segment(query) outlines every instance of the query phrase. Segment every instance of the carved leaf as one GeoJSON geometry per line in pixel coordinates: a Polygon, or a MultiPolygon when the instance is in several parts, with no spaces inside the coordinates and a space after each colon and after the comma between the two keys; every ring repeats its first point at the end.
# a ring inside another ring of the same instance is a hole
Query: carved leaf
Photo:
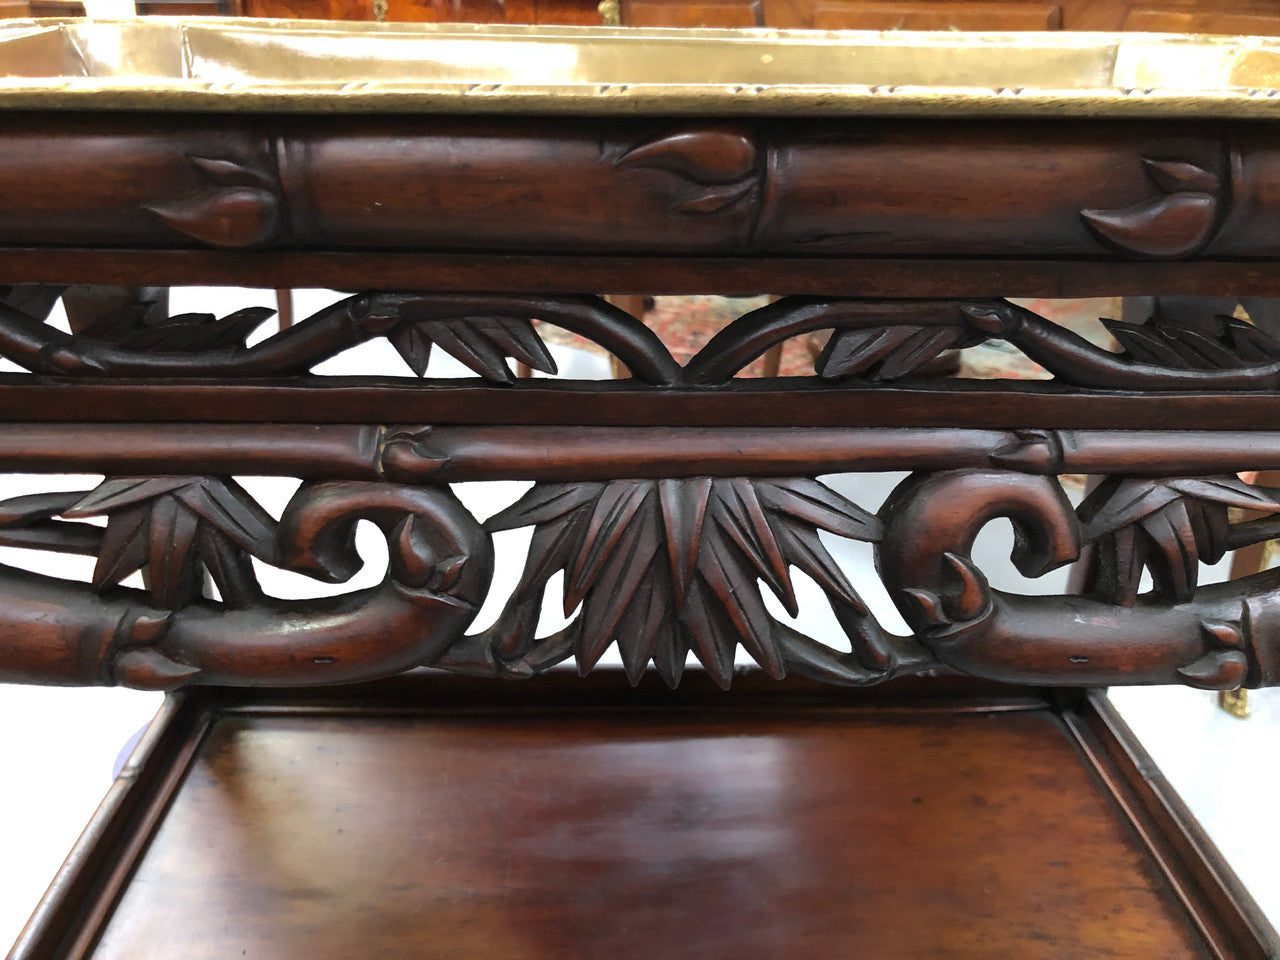
{"type": "Polygon", "coordinates": [[[432,346],[432,342],[424,333],[418,323],[401,323],[387,334],[387,339],[409,366],[416,376],[425,377],[428,368],[432,346]]]}
{"type": "Polygon", "coordinates": [[[875,381],[891,380],[909,375],[950,349],[959,349],[980,343],[982,339],[960,326],[891,325],[880,327],[836,330],[815,362],[815,370],[822,377],[832,379],[845,376],[864,375],[875,381]]]}
{"type": "Polygon", "coordinates": [[[1280,356],[1280,344],[1253,326],[1233,317],[1219,316],[1196,323],[1179,323],[1158,319],[1146,324],[1135,324],[1103,318],[1103,323],[1129,355],[1139,361],[1173,368],[1213,370],[1238,368],[1280,356]]]}
{"type": "Polygon", "coordinates": [[[226,159],[191,156],[189,160],[193,166],[206,176],[212,183],[231,186],[254,186],[270,189],[274,188],[275,182],[268,172],[240,162],[226,159]]]}
{"type": "Polygon", "coordinates": [[[783,478],[757,483],[754,488],[767,508],[783,517],[846,537],[876,543],[882,535],[882,527],[878,518],[846,500],[829,488],[815,480],[807,478],[783,478]]]}
{"type": "Polygon", "coordinates": [[[107,313],[81,331],[83,336],[108,342],[136,351],[177,352],[192,353],[243,345],[250,334],[276,311],[268,308],[254,307],[239,310],[220,318],[210,314],[191,313],[172,316],[155,323],[146,322],[151,303],[143,303],[123,310],[107,313]]]}
{"type": "MultiPolygon", "coordinates": [[[[776,536],[767,519],[760,499],[753,484],[745,479],[731,479],[724,483],[721,496],[715,500],[713,518],[723,537],[738,547],[738,553],[748,561],[754,574],[764,580],[781,600],[790,614],[796,617],[798,608],[786,561],[776,536]],[[730,492],[737,502],[731,505],[726,499],[730,492]]],[[[714,549],[718,548],[720,538],[715,538],[708,544],[714,549]]]]}
{"type": "Polygon", "coordinates": [[[724,690],[731,685],[734,656],[738,637],[722,608],[707,595],[705,587],[696,579],[691,588],[688,604],[680,611],[680,620],[692,649],[713,681],[724,690]]]}
{"type": "Polygon", "coordinates": [[[109,514],[105,534],[91,582],[94,589],[99,591],[119,582],[146,565],[149,542],[150,514],[144,506],[133,506],[120,509],[109,514]]]}
{"type": "Polygon", "coordinates": [[[1183,161],[1167,160],[1156,160],[1145,157],[1142,162],[1144,170],[1151,181],[1165,193],[1193,192],[1216,193],[1220,188],[1220,180],[1218,176],[1194,164],[1183,161]]]}
{"type": "MultiPolygon", "coordinates": [[[[523,520],[512,508],[489,520],[487,526],[494,531],[535,524],[523,572],[516,589],[495,624],[488,633],[496,656],[507,661],[519,661],[528,656],[535,644],[538,618],[546,585],[555,573],[571,564],[574,545],[580,541],[587,518],[584,512],[576,512],[569,506],[540,520],[523,520]]],[[[576,640],[570,640],[564,650],[565,657],[571,653],[576,640]]],[[[548,484],[547,487],[566,487],[571,485],[548,484]]],[[[528,514],[535,517],[538,512],[535,508],[528,514]]]]}
{"type": "Polygon", "coordinates": [[[62,514],[70,518],[109,515],[119,508],[144,502],[154,497],[167,493],[191,482],[197,478],[179,476],[151,478],[108,478],[62,514]]]}
{"type": "Polygon", "coordinates": [[[615,161],[618,166],[662,170],[677,175],[694,189],[675,203],[674,208],[678,212],[694,214],[711,214],[727,209],[755,193],[758,185],[756,166],[757,153],[754,141],[748,132],[729,128],[723,129],[706,128],[678,131],[644,143],[626,152],[615,161]]]}
{"type": "Polygon", "coordinates": [[[516,377],[504,362],[507,356],[545,373],[554,374],[558,368],[530,319],[510,316],[496,317],[477,316],[438,320],[404,320],[388,334],[388,339],[418,376],[425,376],[432,345],[437,345],[483,378],[510,384],[516,377]]]}
{"type": "Polygon", "coordinates": [[[635,602],[627,605],[623,620],[619,624],[618,635],[632,638],[630,642],[621,643],[619,647],[626,675],[633,685],[638,683],[649,661],[657,657],[657,649],[660,643],[670,645],[669,636],[674,634],[674,625],[670,623],[668,606],[661,593],[656,578],[650,577],[645,580],[635,602]]]}
{"type": "MultiPolygon", "coordinates": [[[[569,614],[585,597],[596,581],[606,562],[618,552],[618,547],[624,543],[634,544],[636,538],[627,536],[632,521],[653,492],[650,484],[623,482],[608,483],[596,500],[581,541],[576,546],[576,553],[572,566],[566,573],[564,596],[564,613],[569,614]]],[[[647,511],[643,516],[648,517],[652,511],[647,511]]]]}
{"type": "Polygon", "coordinates": [[[43,284],[0,284],[0,305],[6,306],[30,317],[33,321],[41,322],[47,319],[65,290],[66,286],[43,284]]]}
{"type": "Polygon", "coordinates": [[[780,542],[784,544],[788,560],[813,580],[831,597],[839,601],[859,615],[866,615],[867,609],[842,571],[822,544],[817,532],[808,526],[790,520],[782,520],[775,529],[780,542]]]}
{"type": "MultiPolygon", "coordinates": [[[[649,646],[650,638],[620,631],[620,627],[629,626],[638,614],[646,614],[648,609],[632,611],[632,607],[644,607],[637,599],[643,599],[640,588],[647,580],[649,589],[655,588],[650,575],[653,561],[660,548],[657,526],[652,523],[627,523],[622,528],[622,535],[614,540],[605,565],[600,568],[594,582],[600,583],[603,589],[589,589],[583,593],[582,638],[577,654],[579,670],[584,673],[592,668],[609,645],[616,641],[623,647],[649,646]]],[[[566,584],[566,607],[572,610],[568,589],[566,584]]],[[[631,651],[633,659],[639,651],[631,651]]]]}
{"type": "Polygon", "coordinates": [[[248,554],[234,547],[227,539],[205,525],[201,525],[196,535],[196,545],[200,561],[209,572],[220,593],[225,604],[234,609],[245,609],[260,599],[262,595],[248,554]]]}
{"type": "Polygon", "coordinates": [[[1228,507],[1239,507],[1265,513],[1280,513],[1280,502],[1264,491],[1233,477],[1162,479],[1109,477],[1080,505],[1079,512],[1085,538],[1097,541],[1100,563],[1100,588],[1117,602],[1128,606],[1135,602],[1142,569],[1148,567],[1159,590],[1177,602],[1189,601],[1196,587],[1199,561],[1218,562],[1227,550],[1229,525],[1228,507]]]}
{"type": "Polygon", "coordinates": [[[675,208],[681,212],[692,213],[713,213],[727,208],[751,193],[755,185],[751,180],[740,183],[714,186],[700,192],[688,199],[680,202],[675,208]]]}
{"type": "Polygon", "coordinates": [[[1177,672],[1188,685],[1201,689],[1214,690],[1234,690],[1243,685],[1248,675],[1248,659],[1241,650],[1215,650],[1208,653],[1190,665],[1179,668],[1177,672]]]}
{"type": "Polygon", "coordinates": [[[169,477],[161,478],[109,478],[62,513],[69,519],[106,515],[108,519],[92,581],[94,589],[103,590],[146,566],[154,604],[174,610],[200,594],[200,567],[208,570],[227,604],[240,607],[260,594],[247,556],[251,555],[270,562],[276,558],[275,521],[232,479],[208,477],[169,477]]]}
{"type": "Polygon", "coordinates": [[[99,552],[104,532],[91,524],[54,520],[83,496],[81,490],[17,496],[0,502],[0,545],[33,548],[84,555],[96,556],[99,552]]]}
{"type": "Polygon", "coordinates": [[[672,582],[677,606],[683,605],[691,585],[697,556],[700,550],[703,525],[712,482],[710,478],[698,478],[691,480],[659,480],[658,488],[669,561],[673,575],[672,582]]]}
{"type": "Polygon", "coordinates": [[[1214,319],[1222,324],[1224,339],[1238,356],[1246,363],[1254,363],[1261,360],[1269,360],[1280,356],[1280,343],[1252,324],[1231,316],[1219,316],[1214,319]]]}
{"type": "Polygon", "coordinates": [[[148,538],[148,569],[154,605],[166,609],[174,609],[198,595],[200,588],[195,567],[194,544],[198,526],[198,519],[176,497],[158,497],[151,504],[148,538]]]}
{"type": "Polygon", "coordinates": [[[175,230],[214,246],[233,248],[252,246],[265,242],[276,232],[281,220],[280,186],[271,171],[252,164],[223,158],[191,156],[187,159],[209,184],[209,188],[170,203],[152,205],[144,207],[175,230]]]}
{"type": "Polygon", "coordinates": [[[525,526],[545,524],[595,500],[603,490],[605,484],[588,482],[564,483],[548,483],[538,483],[515,503],[489,518],[485,525],[492,532],[514,529],[525,526]]]}
{"type": "Polygon", "coordinates": [[[1160,258],[1185,256],[1194,252],[1208,242],[1216,228],[1220,204],[1221,182],[1217,175],[1194,164],[1183,161],[1144,158],[1142,164],[1147,177],[1162,194],[1124,209],[1080,211],[1082,219],[1101,238],[1128,252],[1160,258]]]}
{"type": "MultiPolygon", "coordinates": [[[[760,592],[756,589],[743,589],[743,584],[751,584],[753,577],[749,566],[754,566],[757,571],[763,568],[762,556],[740,549],[732,550],[724,537],[712,537],[707,540],[706,558],[700,565],[701,577],[707,588],[718,600],[717,611],[732,628],[730,635],[721,638],[719,646],[731,671],[736,639],[769,675],[776,678],[785,676],[782,655],[760,592]]],[[[789,600],[790,609],[796,609],[793,593],[789,600]]],[[[790,594],[790,583],[788,577],[786,585],[790,594]]]]}
{"type": "Polygon", "coordinates": [[[149,205],[144,207],[165,224],[188,236],[213,246],[228,248],[242,248],[264,243],[276,230],[280,220],[280,202],[275,194],[259,188],[242,186],[228,186],[212,189],[168,203],[149,205]]]}
{"type": "Polygon", "coordinates": [[[617,162],[619,166],[652,168],[667,170],[698,184],[726,184],[740,180],[753,172],[756,161],[756,150],[752,138],[745,132],[729,129],[697,129],[676,132],[644,143],[625,153],[617,162]]]}
{"type": "Polygon", "coordinates": [[[1217,219],[1218,201],[1216,197],[1201,193],[1179,193],[1148,200],[1121,210],[1086,210],[1081,212],[1082,218],[1098,235],[1126,251],[1157,258],[1171,258],[1189,255],[1205,244],[1211,236],[1217,219]]]}
{"type": "Polygon", "coordinates": [[[874,540],[881,535],[879,520],[812,479],[693,479],[681,480],[623,480],[592,484],[537,484],[517,502],[488,521],[490,531],[536,525],[522,580],[492,634],[504,654],[532,648],[532,626],[518,627],[515,619],[536,619],[536,600],[557,570],[565,573],[564,604],[567,615],[581,604],[581,613],[567,633],[582,672],[591,669],[609,644],[617,643],[629,676],[635,683],[650,660],[669,684],[678,682],[688,650],[693,650],[717,684],[730,684],[736,647],[741,644],[770,675],[785,675],[783,637],[763,603],[762,581],[791,612],[797,608],[789,570],[793,564],[805,572],[849,611],[866,609],[817,536],[819,527],[855,539],[874,540]]]}
{"type": "Polygon", "coordinates": [[[186,486],[176,491],[176,496],[207,524],[208,529],[215,531],[250,554],[271,563],[276,559],[275,538],[276,523],[240,485],[229,479],[201,478],[200,482],[186,486]]]}

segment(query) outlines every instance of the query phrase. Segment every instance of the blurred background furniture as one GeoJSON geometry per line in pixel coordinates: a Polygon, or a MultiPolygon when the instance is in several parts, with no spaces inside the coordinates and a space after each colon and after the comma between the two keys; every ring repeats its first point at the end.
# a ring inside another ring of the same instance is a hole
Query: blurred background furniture
{"type": "MultiPolygon", "coordinates": [[[[562,25],[617,25],[643,27],[771,27],[787,29],[851,30],[942,30],[997,31],[1016,30],[1129,31],[1255,35],[1280,35],[1280,14],[1271,0],[1062,0],[1056,3],[1039,0],[687,0],[544,0],[136,0],[139,15],[234,16],[435,23],[454,22],[562,25]]],[[[0,0],[0,17],[83,15],[83,5],[76,0],[0,0]]]]}
{"type": "MultiPolygon", "coordinates": [[[[1037,0],[681,0],[607,0],[603,5],[590,0],[137,0],[140,15],[235,16],[409,22],[458,22],[563,25],[620,25],[642,27],[738,27],[765,26],[789,29],[851,30],[1031,30],[1122,31],[1280,35],[1280,14],[1269,0],[1066,0],[1056,3],[1037,0]]],[[[83,4],[75,0],[0,0],[0,17],[83,15],[83,4]]]]}

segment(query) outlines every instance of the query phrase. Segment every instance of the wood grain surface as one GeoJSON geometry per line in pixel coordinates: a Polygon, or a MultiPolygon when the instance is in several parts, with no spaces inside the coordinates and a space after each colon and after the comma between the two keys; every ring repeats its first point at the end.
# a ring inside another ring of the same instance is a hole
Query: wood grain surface
{"type": "Polygon", "coordinates": [[[13,112],[0,133],[0,193],[15,199],[0,211],[5,246],[217,249],[352,250],[649,255],[1056,258],[1151,261],[1261,257],[1280,254],[1273,183],[1280,158],[1274,128],[1266,123],[1147,121],[1113,124],[1102,121],[858,119],[853,125],[814,120],[576,119],[393,117],[223,117],[132,114],[45,116],[13,112]]]}
{"type": "Polygon", "coordinates": [[[1108,957],[1160,960],[1208,956],[1167,887],[1083,764],[1058,720],[1045,710],[881,716],[753,717],[644,715],[624,706],[608,715],[560,713],[504,717],[236,716],[217,722],[94,952],[95,957],[653,957],[1077,958],[1108,957]]]}

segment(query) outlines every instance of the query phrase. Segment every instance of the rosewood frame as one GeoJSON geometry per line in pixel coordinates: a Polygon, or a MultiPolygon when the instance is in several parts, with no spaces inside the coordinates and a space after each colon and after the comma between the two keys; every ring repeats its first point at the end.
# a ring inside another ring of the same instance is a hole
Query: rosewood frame
{"type": "Polygon", "coordinates": [[[47,114],[17,112],[0,135],[0,187],[4,188],[0,355],[29,372],[0,377],[0,444],[9,470],[103,472],[98,488],[0,503],[0,542],[97,557],[89,585],[0,568],[0,678],[50,683],[309,685],[370,679],[423,665],[496,676],[530,676],[573,656],[583,672],[616,643],[633,682],[651,665],[675,685],[690,653],[724,686],[740,645],[767,671],[862,685],[943,666],[993,679],[1060,685],[1179,682],[1222,690],[1280,682],[1280,581],[1265,572],[1218,588],[1197,585],[1199,564],[1275,536],[1280,496],[1233,474],[1280,466],[1275,424],[1280,342],[1237,317],[1105,322],[1117,348],[1102,349],[1002,297],[1027,292],[1274,293],[1277,143],[1268,121],[1087,120],[841,119],[390,116],[47,114]],[[250,340],[270,311],[249,308],[225,317],[112,307],[60,333],[44,317],[67,285],[242,281],[283,288],[306,279],[361,291],[264,340],[250,340]],[[785,295],[731,324],[683,367],[652,331],[590,290],[724,291],[741,282],[785,295]],[[967,556],[979,528],[999,516],[1015,521],[1018,565],[1031,576],[1092,550],[1097,568],[1086,597],[1028,598],[992,590],[967,556]],[[383,585],[330,600],[285,603],[262,594],[254,562],[341,581],[359,565],[349,539],[357,519],[372,519],[387,536],[392,561],[383,585]],[[631,378],[600,385],[517,379],[510,363],[555,372],[539,331],[548,324],[580,334],[615,356],[631,378]],[[369,339],[386,339],[420,378],[434,349],[460,359],[479,379],[324,378],[310,368],[369,339]],[[1003,340],[1053,375],[1046,384],[944,380],[926,372],[941,352],[1003,340]],[[877,623],[817,533],[873,542],[881,577],[914,633],[897,637],[877,623]],[[492,532],[533,527],[527,570],[493,629],[469,635],[468,623],[490,589],[492,532]],[[846,636],[809,638],[764,610],[769,591],[794,613],[793,568],[820,584],[846,636]],[[810,378],[736,380],[754,358],[794,336],[827,337],[810,378]],[[914,470],[876,516],[814,479],[823,473],[914,470]],[[530,493],[482,525],[449,493],[451,482],[533,479],[530,493]],[[255,473],[305,481],[282,517],[269,517],[232,478],[255,473]],[[551,637],[535,636],[536,613],[558,571],[571,626],[551,637]],[[1069,472],[1106,478],[1077,511],[1054,478],[1069,472]],[[56,152],[67,159],[55,172],[37,161],[56,152]],[[141,568],[145,590],[118,586],[141,568]]]}
{"type": "Polygon", "coordinates": [[[1235,316],[1109,323],[1113,349],[1091,345],[1004,297],[1106,295],[1280,296],[1280,133],[1272,120],[797,117],[346,115],[258,112],[182,115],[118,109],[76,113],[8,111],[0,145],[0,355],[23,371],[0,375],[0,461],[7,472],[103,474],[90,489],[42,491],[0,502],[0,544],[94,557],[87,584],[0,565],[0,681],[173,689],[167,710],[16,950],[21,958],[86,955],[216,714],[263,709],[523,709],[554,702],[672,704],[647,673],[681,690],[682,710],[847,709],[855,685],[869,703],[971,698],[974,709],[1051,708],[1219,958],[1263,956],[1273,934],[1097,692],[1056,688],[1177,682],[1215,690],[1280,684],[1280,571],[1204,587],[1199,568],[1232,550],[1280,538],[1280,493],[1236,474],[1280,467],[1280,342],[1235,316]],[[171,316],[147,303],[102,310],[67,333],[45,319],[68,286],[161,287],[185,283],[334,287],[351,295],[271,338],[253,340],[268,311],[171,316]],[[652,331],[598,297],[599,292],[770,292],[780,300],[733,323],[684,366],[652,331]],[[969,555],[982,525],[1004,516],[1016,526],[1015,563],[1029,576],[1088,557],[1082,595],[1034,597],[994,590],[969,555]],[[262,563],[340,583],[359,567],[352,530],[369,519],[388,540],[388,571],[375,587],[290,602],[265,595],[256,573],[262,563]],[[565,327],[613,353],[630,378],[600,384],[516,378],[511,362],[550,372],[544,326],[565,327]],[[1000,340],[1046,368],[1050,382],[961,381],[928,373],[940,353],[1000,340]],[[912,631],[898,636],[878,622],[828,549],[832,536],[872,543],[879,575],[912,631]],[[492,581],[494,532],[531,528],[525,569],[494,626],[470,631],[492,581]],[[753,381],[734,377],[754,358],[793,336],[827,337],[811,376],[753,381]],[[808,637],[765,606],[767,594],[794,614],[796,571],[818,584],[841,635],[808,637]],[[333,378],[311,372],[320,361],[380,337],[406,364],[377,377],[333,378]],[[912,472],[878,511],[839,495],[821,476],[887,470],[912,472]],[[527,493],[483,523],[463,506],[451,483],[532,480],[527,493]],[[281,516],[269,515],[235,478],[260,474],[303,482],[281,516]],[[541,674],[570,659],[586,674],[616,644],[626,678],[558,675],[524,687],[496,682],[541,674]],[[426,377],[432,351],[450,353],[476,375],[454,382],[426,377]],[[1099,478],[1083,504],[1071,505],[1058,478],[1069,473],[1099,478]],[[569,624],[547,637],[536,631],[546,600],[562,602],[569,624]],[[735,672],[740,647],[761,670],[735,672]]]}

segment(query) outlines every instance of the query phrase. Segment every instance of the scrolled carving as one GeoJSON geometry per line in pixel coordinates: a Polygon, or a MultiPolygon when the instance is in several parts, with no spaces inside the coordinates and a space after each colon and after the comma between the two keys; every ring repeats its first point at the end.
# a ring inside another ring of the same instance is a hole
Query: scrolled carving
{"type": "Polygon", "coordinates": [[[0,679],[63,684],[108,683],[165,689],[187,683],[246,685],[300,685],[343,682],[392,674],[440,656],[461,638],[483,599],[493,569],[489,536],[448,490],[350,481],[303,484],[276,524],[231,481],[220,478],[113,478],[67,505],[69,494],[22,498],[0,510],[0,542],[98,555],[93,584],[86,585],[0,566],[0,679]],[[380,585],[327,598],[286,602],[262,594],[246,554],[254,553],[281,567],[337,583],[349,578],[361,564],[354,550],[354,526],[359,519],[373,520],[386,535],[390,554],[388,575],[380,585]],[[109,524],[96,538],[77,520],[53,520],[54,513],[76,518],[105,513],[109,524]],[[223,595],[221,602],[202,597],[197,562],[208,569],[223,595]],[[151,572],[147,590],[116,586],[117,581],[141,566],[151,572]]]}
{"type": "Polygon", "coordinates": [[[724,383],[769,349],[793,337],[820,330],[834,331],[816,362],[816,373],[827,379],[855,378],[877,382],[895,380],[911,374],[945,350],[971,347],[989,339],[1005,340],[1048,370],[1060,384],[1087,388],[1137,390],[1273,390],[1280,386],[1280,344],[1240,319],[1214,316],[1194,324],[1174,324],[1157,318],[1143,326],[1105,320],[1125,350],[1118,354],[1096,346],[1079,335],[1007,300],[869,300],[796,297],[782,299],[741,317],[714,337],[686,367],[685,378],[692,383],[724,383]]]}
{"type": "Polygon", "coordinates": [[[1002,680],[1053,684],[1184,683],[1213,690],[1274,683],[1280,636],[1280,573],[1269,571],[1229,583],[1196,589],[1194,567],[1199,552],[1220,557],[1220,549],[1244,539],[1232,537],[1225,513],[1227,503],[1280,510],[1280,501],[1229,477],[1158,481],[1109,479],[1082,509],[1083,525],[1052,478],[977,469],[914,476],[902,485],[882,510],[886,531],[877,559],[884,581],[920,640],[941,662],[967,673],[1002,680]],[[988,521],[1003,516],[1013,519],[1017,536],[1013,560],[1027,576],[1076,559],[1084,538],[1096,539],[1105,557],[1099,589],[1091,596],[1022,597],[992,589],[969,555],[977,533],[988,521]],[[1145,565],[1156,574],[1156,590],[1136,598],[1136,580],[1145,565]],[[1155,555],[1137,546],[1144,537],[1158,551],[1155,555]]]}
{"type": "Polygon", "coordinates": [[[762,354],[792,337],[829,329],[831,337],[815,362],[815,372],[826,381],[885,383],[917,375],[942,352],[1003,339],[1048,370],[1061,385],[1110,390],[1274,390],[1280,386],[1280,343],[1245,321],[1224,315],[1177,322],[1156,318],[1144,325],[1102,319],[1123,350],[1108,351],[1014,303],[1000,299],[911,300],[787,297],[744,315],[719,332],[682,370],[658,336],[630,315],[595,296],[541,297],[370,291],[333,303],[300,323],[249,347],[245,339],[272,311],[250,307],[223,317],[197,313],[157,317],[149,304],[105,314],[77,335],[65,334],[0,298],[0,355],[33,372],[66,377],[186,377],[243,379],[306,374],[313,366],[363,342],[380,337],[391,343],[416,375],[424,377],[432,350],[439,347],[490,383],[510,385],[517,379],[506,358],[552,374],[557,368],[533,321],[552,324],[583,336],[609,351],[641,382],[652,386],[724,385],[762,354]]]}
{"type": "MultiPolygon", "coordinates": [[[[1280,683],[1280,570],[1211,586],[1198,585],[1198,566],[1233,549],[1280,536],[1280,492],[1229,476],[1145,477],[1116,472],[1074,510],[1053,471],[1011,469],[994,455],[990,465],[919,471],[902,482],[875,516],[811,477],[737,477],[727,461],[718,475],[539,482],[483,526],[438,482],[373,480],[313,480],[303,483],[276,521],[230,478],[206,475],[110,477],[92,490],[34,494],[0,502],[0,544],[82,554],[97,560],[89,583],[77,583],[0,565],[0,680],[67,684],[116,683],[163,689],[184,684],[320,684],[378,677],[423,665],[496,677],[529,677],[572,657],[584,673],[614,644],[633,682],[652,664],[667,683],[676,686],[691,652],[720,686],[730,685],[738,646],[774,678],[793,673],[858,686],[942,665],[988,679],[1037,684],[1184,683],[1213,690],[1280,683]],[[1095,584],[1085,596],[1026,596],[993,588],[972,557],[973,544],[987,523],[1002,516],[1015,525],[1014,565],[1028,578],[1073,561],[1091,544],[1098,563],[1095,584]],[[388,574],[379,585],[326,598],[284,601],[259,586],[255,565],[264,563],[330,582],[344,582],[360,567],[352,532],[361,518],[377,524],[389,544],[388,574]],[[823,533],[873,543],[879,575],[913,633],[899,637],[879,623],[821,539],[823,533]],[[468,635],[465,631],[487,594],[493,566],[490,532],[533,527],[523,571],[493,627],[468,635]],[[820,588],[848,645],[809,637],[767,610],[767,594],[796,614],[795,570],[820,588]],[[536,628],[554,576],[562,576],[566,627],[542,637],[536,628]],[[142,589],[120,585],[138,569],[145,575],[142,589]],[[1144,571],[1154,577],[1151,591],[1139,592],[1144,571]],[[1236,508],[1247,508],[1254,519],[1234,520],[1236,508]]],[[[430,431],[382,434],[384,446],[413,446],[415,457],[432,456],[430,431]]]]}
{"type": "Polygon", "coordinates": [[[254,307],[220,318],[205,314],[188,314],[152,321],[146,308],[110,314],[81,334],[68,335],[0,301],[0,354],[36,373],[70,376],[247,378],[303,374],[322,361],[373,338],[386,337],[418,376],[423,376],[434,344],[492,383],[511,384],[516,376],[504,361],[507,356],[552,374],[556,365],[531,322],[535,318],[586,336],[614,354],[638,379],[657,385],[679,381],[679,368],[659,339],[636,319],[598,297],[543,298],[413,293],[369,292],[346,298],[251,347],[244,340],[272,311],[254,307]]]}

